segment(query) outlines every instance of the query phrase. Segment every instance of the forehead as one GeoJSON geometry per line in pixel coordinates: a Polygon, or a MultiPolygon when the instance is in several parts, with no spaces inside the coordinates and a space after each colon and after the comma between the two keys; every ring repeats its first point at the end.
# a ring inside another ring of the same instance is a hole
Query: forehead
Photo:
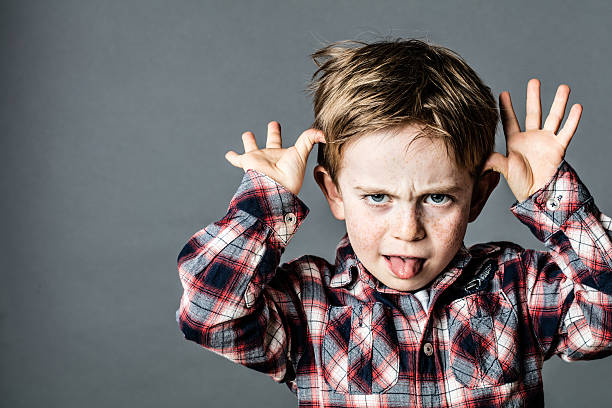
{"type": "Polygon", "coordinates": [[[420,136],[419,128],[412,124],[398,130],[384,131],[364,135],[349,143],[345,148],[342,157],[339,175],[339,179],[352,184],[359,182],[373,182],[394,185],[405,183],[417,186],[426,186],[446,184],[467,184],[471,178],[467,169],[458,166],[442,139],[436,137],[420,136]]]}

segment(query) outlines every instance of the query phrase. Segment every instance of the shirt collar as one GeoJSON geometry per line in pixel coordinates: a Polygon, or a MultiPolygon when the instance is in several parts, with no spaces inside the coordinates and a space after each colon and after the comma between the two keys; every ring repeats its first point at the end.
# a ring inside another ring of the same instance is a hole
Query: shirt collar
{"type": "Polygon", "coordinates": [[[345,234],[338,244],[336,249],[335,272],[330,281],[329,286],[333,288],[347,287],[355,283],[362,271],[360,270],[363,266],[356,256],[349,241],[348,234],[345,234]]]}
{"type": "MultiPolygon", "coordinates": [[[[368,272],[361,262],[358,259],[352,248],[347,234],[345,234],[339,243],[336,249],[335,271],[329,282],[329,286],[333,288],[349,288],[359,281],[364,283],[376,290],[383,293],[405,294],[405,292],[390,288],[385,285],[368,272]]],[[[427,286],[436,289],[444,289],[454,282],[459,276],[472,257],[468,249],[462,244],[457,253],[445,269],[427,286]]]]}

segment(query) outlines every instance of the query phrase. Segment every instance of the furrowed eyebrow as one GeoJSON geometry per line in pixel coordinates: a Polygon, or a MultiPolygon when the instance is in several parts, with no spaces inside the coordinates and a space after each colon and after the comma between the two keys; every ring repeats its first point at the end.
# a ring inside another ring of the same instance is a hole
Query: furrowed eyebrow
{"type": "Polygon", "coordinates": [[[358,186],[354,187],[355,190],[359,190],[363,192],[372,193],[372,192],[389,194],[389,192],[384,189],[380,188],[363,186],[358,186]]]}
{"type": "MultiPolygon", "coordinates": [[[[446,186],[442,185],[440,186],[435,186],[429,187],[424,189],[422,194],[435,193],[447,193],[452,194],[460,192],[464,190],[463,186],[455,185],[450,185],[446,186]]],[[[357,186],[353,189],[361,191],[365,193],[386,194],[393,195],[393,193],[389,191],[384,188],[364,186],[357,186]]]]}
{"type": "Polygon", "coordinates": [[[451,194],[460,192],[464,190],[464,187],[457,185],[451,185],[447,186],[435,186],[431,188],[425,189],[425,191],[432,192],[452,193],[451,194]]]}

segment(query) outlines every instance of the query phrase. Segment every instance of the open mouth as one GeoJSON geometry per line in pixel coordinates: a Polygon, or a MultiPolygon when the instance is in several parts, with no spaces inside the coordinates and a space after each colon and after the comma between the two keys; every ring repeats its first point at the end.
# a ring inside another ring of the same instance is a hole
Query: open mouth
{"type": "Polygon", "coordinates": [[[396,256],[390,255],[392,256],[383,255],[391,272],[396,276],[401,279],[409,279],[417,275],[421,270],[425,259],[423,258],[396,256]]]}

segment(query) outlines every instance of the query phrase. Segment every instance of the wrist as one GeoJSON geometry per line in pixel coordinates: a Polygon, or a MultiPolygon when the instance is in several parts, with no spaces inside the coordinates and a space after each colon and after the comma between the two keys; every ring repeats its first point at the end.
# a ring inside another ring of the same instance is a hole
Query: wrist
{"type": "Polygon", "coordinates": [[[275,233],[271,237],[273,246],[285,247],[288,243],[307,215],[309,211],[308,207],[292,192],[271,177],[256,170],[250,169],[245,172],[242,182],[230,203],[230,208],[241,210],[254,216],[269,227],[275,233]]]}

